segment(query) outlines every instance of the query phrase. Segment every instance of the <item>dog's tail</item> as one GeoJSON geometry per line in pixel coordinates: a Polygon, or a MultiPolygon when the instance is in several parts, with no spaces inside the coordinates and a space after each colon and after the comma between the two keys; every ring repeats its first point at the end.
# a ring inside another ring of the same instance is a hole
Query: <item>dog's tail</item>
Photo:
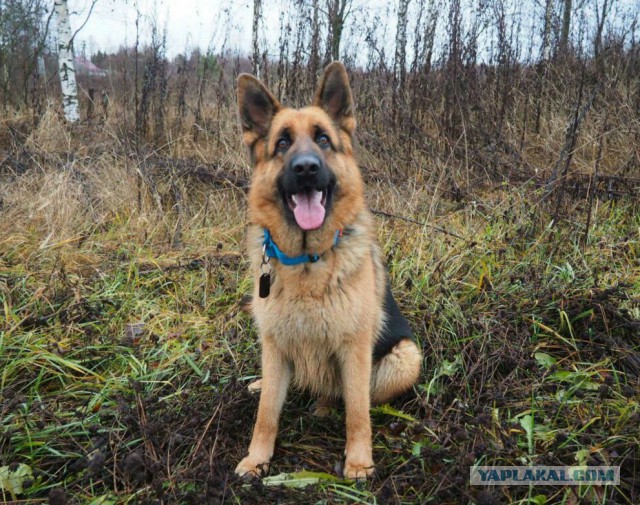
{"type": "Polygon", "coordinates": [[[373,366],[371,381],[371,404],[380,404],[388,401],[411,388],[419,376],[422,360],[422,354],[414,341],[407,338],[399,342],[373,366]]]}

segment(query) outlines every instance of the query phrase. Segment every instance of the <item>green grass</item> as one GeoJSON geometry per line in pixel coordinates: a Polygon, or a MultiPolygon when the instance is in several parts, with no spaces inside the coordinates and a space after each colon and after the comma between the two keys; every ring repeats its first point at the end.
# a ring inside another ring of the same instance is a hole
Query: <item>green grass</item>
{"type": "MultiPolygon", "coordinates": [[[[195,209],[184,228],[184,249],[170,250],[165,233],[142,233],[140,229],[161,230],[162,226],[143,225],[135,211],[117,213],[79,240],[47,236],[42,225],[14,227],[0,237],[0,393],[0,466],[13,473],[23,463],[34,473],[13,496],[7,485],[0,491],[1,500],[43,501],[53,489],[62,488],[72,503],[213,502],[248,503],[257,499],[295,503],[615,503],[631,503],[638,498],[640,395],[640,215],[634,202],[600,202],[586,246],[581,243],[584,209],[568,206],[563,221],[550,226],[549,217],[525,188],[506,187],[461,203],[442,201],[429,221],[459,235],[461,239],[399,220],[379,218],[379,237],[388,261],[394,290],[425,351],[424,370],[416,389],[387,407],[372,410],[377,474],[369,483],[356,483],[336,479],[344,444],[344,414],[339,407],[325,420],[307,415],[312,399],[298,392],[289,395],[270,476],[306,471],[319,472],[305,488],[239,481],[231,473],[247,447],[258,400],[246,391],[246,385],[260,373],[256,329],[239,302],[251,290],[242,253],[243,215],[238,211],[205,219],[195,209]],[[622,485],[617,488],[471,488],[468,482],[470,464],[502,465],[599,463],[622,466],[622,485]]],[[[416,209],[402,207],[402,187],[389,196],[387,210],[421,221],[422,196],[411,195],[416,209]]],[[[243,207],[242,191],[232,197],[234,209],[243,207]]]]}

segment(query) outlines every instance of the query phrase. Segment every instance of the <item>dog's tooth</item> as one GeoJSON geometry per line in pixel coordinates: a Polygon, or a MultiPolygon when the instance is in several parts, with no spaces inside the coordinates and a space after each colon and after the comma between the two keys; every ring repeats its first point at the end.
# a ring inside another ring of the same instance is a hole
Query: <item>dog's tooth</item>
{"type": "Polygon", "coordinates": [[[297,195],[296,194],[292,194],[291,197],[292,201],[296,204],[298,203],[297,199],[297,195]]]}

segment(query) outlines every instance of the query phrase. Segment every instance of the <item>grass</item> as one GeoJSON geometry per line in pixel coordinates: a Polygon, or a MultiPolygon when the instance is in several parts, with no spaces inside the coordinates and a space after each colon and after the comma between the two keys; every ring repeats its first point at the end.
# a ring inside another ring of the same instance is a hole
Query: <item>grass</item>
{"type": "Polygon", "coordinates": [[[378,216],[379,238],[389,266],[393,288],[425,352],[423,375],[414,390],[386,407],[372,409],[377,475],[366,484],[339,480],[344,434],[344,413],[339,407],[325,420],[307,415],[313,399],[298,391],[289,395],[269,479],[252,483],[236,479],[231,471],[247,449],[258,400],[245,388],[259,373],[258,336],[249,316],[242,310],[242,299],[251,289],[243,253],[245,192],[242,186],[176,175],[177,160],[190,153],[191,164],[212,160],[238,180],[250,175],[230,115],[215,144],[190,145],[188,136],[179,138],[167,152],[127,155],[126,140],[112,123],[101,132],[87,127],[65,137],[53,135],[56,118],[48,117],[21,144],[32,153],[24,173],[3,172],[0,236],[0,468],[6,468],[0,496],[3,501],[70,503],[247,503],[266,500],[284,503],[637,503],[639,499],[640,341],[640,213],[634,199],[596,200],[588,240],[584,243],[585,199],[568,199],[560,219],[553,222],[536,186],[529,182],[478,185],[459,199],[442,190],[443,177],[422,174],[403,182],[380,179],[381,160],[361,146],[371,207],[425,224],[378,216]],[[471,487],[468,482],[470,465],[529,465],[611,464],[621,466],[622,484],[617,487],[471,487]],[[169,165],[153,178],[143,168],[152,155],[169,165]],[[174,187],[183,198],[177,206],[174,187]]]}

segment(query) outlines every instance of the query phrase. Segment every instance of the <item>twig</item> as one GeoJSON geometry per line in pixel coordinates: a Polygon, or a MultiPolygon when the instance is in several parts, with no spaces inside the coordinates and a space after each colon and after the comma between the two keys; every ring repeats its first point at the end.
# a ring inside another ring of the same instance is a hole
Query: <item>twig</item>
{"type": "Polygon", "coordinates": [[[586,247],[588,242],[588,238],[591,221],[593,201],[594,194],[596,191],[598,180],[598,170],[602,157],[604,138],[607,130],[609,114],[607,113],[604,123],[603,129],[604,133],[600,137],[598,147],[597,156],[594,165],[594,169],[592,178],[590,182],[588,193],[588,208],[583,239],[583,246],[586,247]]]}
{"type": "Polygon", "coordinates": [[[73,43],[76,36],[84,27],[87,23],[97,2],[97,0],[93,0],[92,4],[85,20],[79,28],[75,31],[70,40],[69,45],[71,46],[73,43]]]}
{"type": "MultiPolygon", "coordinates": [[[[546,185],[546,191],[542,199],[543,202],[554,192],[558,178],[558,172],[564,160],[565,163],[562,178],[566,177],[573,153],[575,143],[579,128],[585,119],[595,100],[603,84],[602,81],[595,85],[587,102],[580,107],[582,96],[584,81],[584,67],[583,74],[580,86],[578,99],[576,105],[576,109],[570,124],[567,127],[564,145],[559,158],[546,185]]],[[[556,207],[556,218],[558,209],[556,207]]],[[[559,198],[556,203],[559,205],[559,198]]]]}
{"type": "Polygon", "coordinates": [[[219,412],[222,405],[222,402],[217,405],[215,410],[206,425],[200,437],[199,438],[195,448],[191,453],[190,464],[191,465],[196,457],[198,457],[198,453],[205,437],[212,423],[217,416],[219,412]]]}
{"type": "Polygon", "coordinates": [[[179,250],[183,248],[183,239],[182,241],[183,232],[182,228],[183,220],[182,195],[180,190],[174,179],[175,171],[171,177],[171,189],[174,200],[174,204],[173,208],[176,214],[176,222],[172,239],[172,248],[175,250],[179,250]]]}
{"type": "Polygon", "coordinates": [[[400,220],[421,226],[430,228],[440,232],[451,236],[461,240],[466,240],[465,238],[452,232],[446,230],[442,228],[422,222],[382,211],[371,209],[371,212],[377,215],[400,220]]]}

